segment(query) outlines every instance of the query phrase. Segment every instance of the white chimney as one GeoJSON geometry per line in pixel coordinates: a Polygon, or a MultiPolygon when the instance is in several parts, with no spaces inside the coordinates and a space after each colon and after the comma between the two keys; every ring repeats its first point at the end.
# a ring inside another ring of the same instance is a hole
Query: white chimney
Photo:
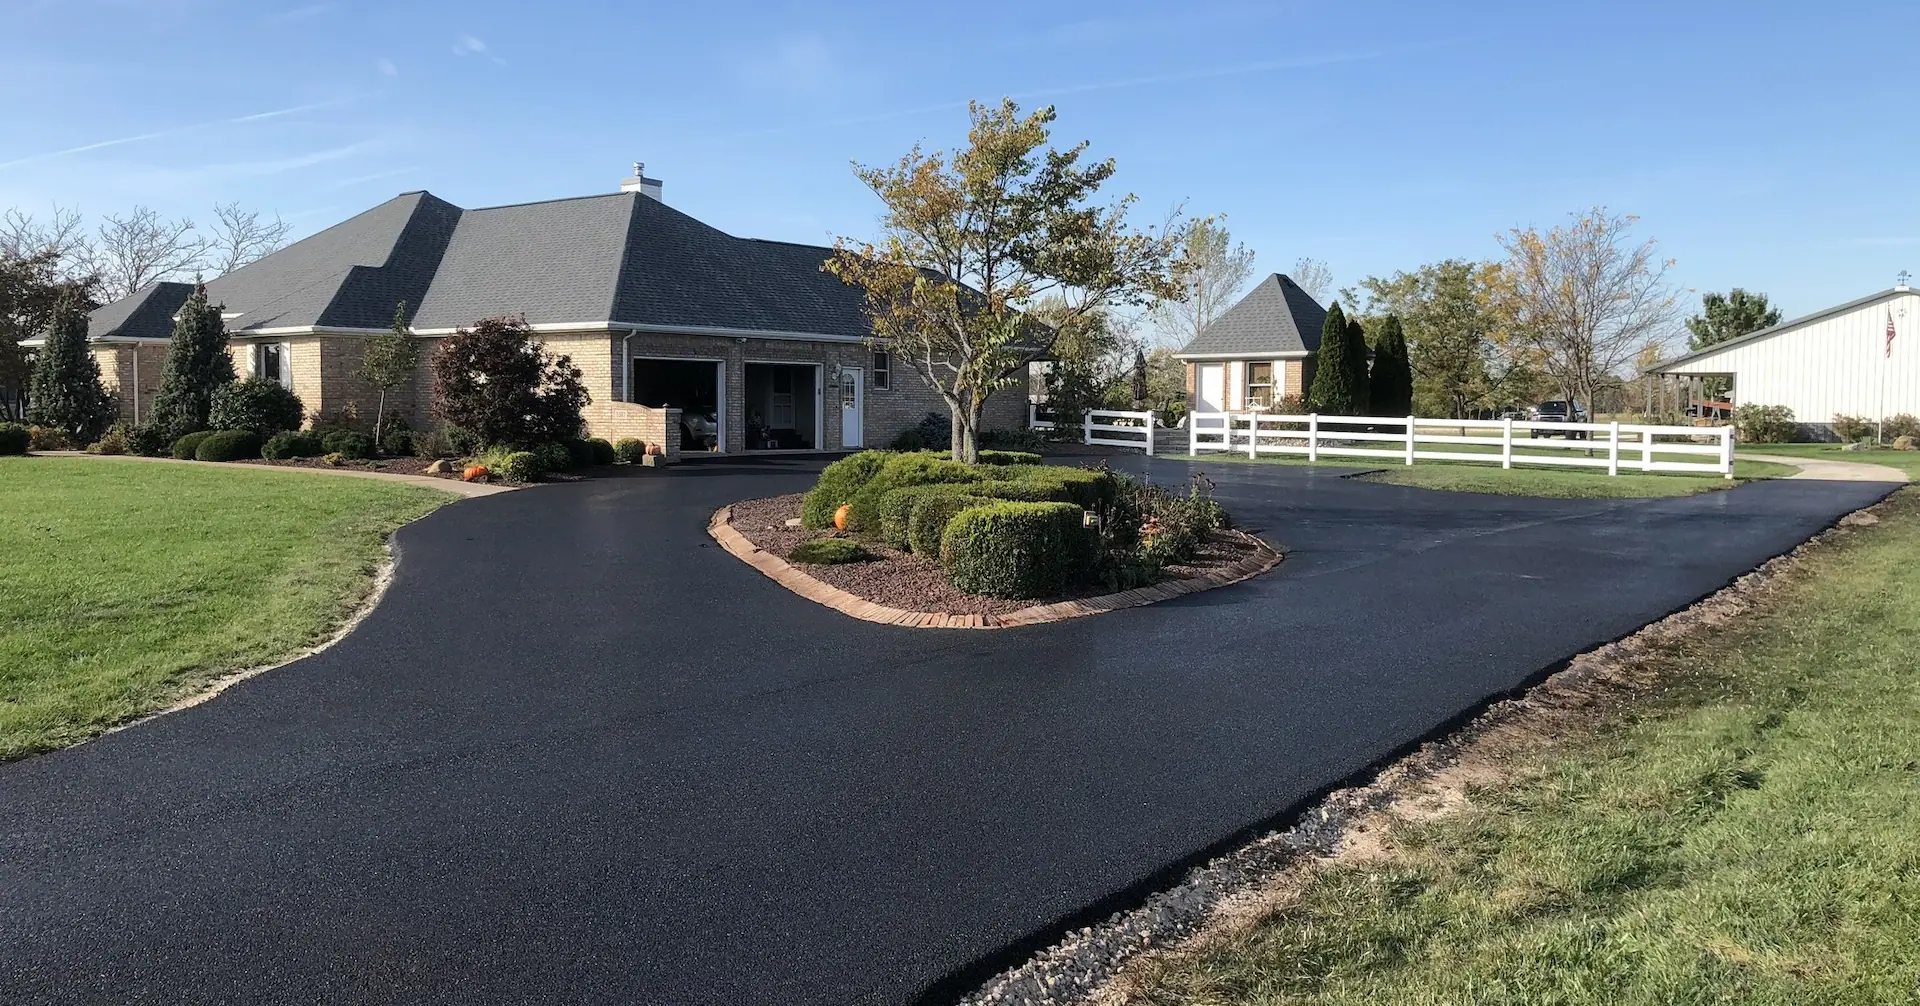
{"type": "Polygon", "coordinates": [[[643,163],[635,161],[633,175],[623,180],[620,186],[620,192],[637,192],[656,201],[662,201],[662,180],[645,177],[643,163]]]}

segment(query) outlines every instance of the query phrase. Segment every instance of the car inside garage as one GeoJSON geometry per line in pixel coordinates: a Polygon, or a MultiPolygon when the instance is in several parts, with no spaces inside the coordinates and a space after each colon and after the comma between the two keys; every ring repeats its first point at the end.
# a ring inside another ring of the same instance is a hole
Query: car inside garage
{"type": "Polygon", "coordinates": [[[677,408],[681,410],[681,442],[683,451],[710,451],[725,443],[722,427],[723,364],[719,361],[637,358],[632,361],[632,388],[630,400],[645,406],[677,408]]]}

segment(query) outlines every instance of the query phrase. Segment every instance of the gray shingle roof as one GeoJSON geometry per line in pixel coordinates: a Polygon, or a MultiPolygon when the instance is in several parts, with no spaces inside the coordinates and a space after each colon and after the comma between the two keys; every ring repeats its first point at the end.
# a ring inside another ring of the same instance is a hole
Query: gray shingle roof
{"type": "Polygon", "coordinates": [[[1318,349],[1327,311],[1286,275],[1275,273],[1263,280],[1232,307],[1213,321],[1190,343],[1179,351],[1178,356],[1207,356],[1312,352],[1318,349]]]}
{"type": "MultiPolygon", "coordinates": [[[[230,332],[303,327],[383,328],[390,323],[396,302],[406,300],[416,329],[442,329],[468,325],[485,317],[523,314],[534,325],[605,322],[857,336],[867,333],[860,293],[820,270],[831,248],[733,237],[643,194],[621,193],[465,211],[425,192],[407,193],[207,284],[211,299],[225,306],[230,332]]],[[[94,312],[93,332],[167,337],[172,315],[191,291],[188,284],[161,284],[94,312]]]]}

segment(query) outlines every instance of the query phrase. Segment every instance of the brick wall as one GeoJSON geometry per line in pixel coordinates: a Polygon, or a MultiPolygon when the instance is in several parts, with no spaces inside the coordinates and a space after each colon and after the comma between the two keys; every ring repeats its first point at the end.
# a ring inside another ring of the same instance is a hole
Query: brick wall
{"type": "Polygon", "coordinates": [[[90,351],[100,366],[103,387],[117,399],[118,419],[139,422],[148,416],[161,382],[168,352],[167,344],[120,344],[96,346],[90,351]],[[134,387],[137,358],[138,388],[134,387]]]}

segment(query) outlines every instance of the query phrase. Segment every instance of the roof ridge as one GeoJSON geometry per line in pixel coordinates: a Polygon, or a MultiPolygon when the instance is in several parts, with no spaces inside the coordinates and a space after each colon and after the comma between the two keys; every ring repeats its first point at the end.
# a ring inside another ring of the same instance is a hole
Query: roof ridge
{"type": "Polygon", "coordinates": [[[611,193],[599,193],[542,200],[534,200],[522,202],[481,207],[463,208],[463,212],[481,212],[489,210],[509,209],[565,202],[572,202],[606,198],[639,197],[639,193],[623,192],[613,192],[611,193]]]}

